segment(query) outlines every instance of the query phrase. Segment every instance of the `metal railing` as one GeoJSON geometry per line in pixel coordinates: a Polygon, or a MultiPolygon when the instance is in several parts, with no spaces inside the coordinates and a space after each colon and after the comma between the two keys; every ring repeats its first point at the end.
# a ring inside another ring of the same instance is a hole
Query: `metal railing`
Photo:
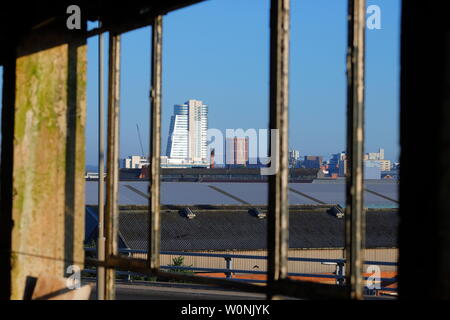
{"type": "MultiPolygon", "coordinates": [[[[246,278],[235,278],[232,274],[250,274],[267,275],[267,271],[240,269],[233,269],[233,259],[246,259],[267,260],[268,256],[264,256],[241,254],[229,254],[207,253],[194,252],[172,251],[161,251],[159,255],[174,256],[181,256],[215,258],[220,258],[225,260],[226,268],[221,268],[168,265],[160,265],[159,268],[163,270],[174,271],[187,271],[206,274],[209,273],[224,273],[226,279],[243,282],[267,284],[267,280],[246,278]]],[[[333,274],[317,273],[287,272],[287,277],[298,277],[324,279],[336,279],[336,285],[345,285],[345,269],[346,259],[340,259],[318,258],[294,257],[288,257],[287,260],[291,261],[317,263],[335,265],[336,268],[333,274]]],[[[397,292],[397,288],[384,287],[380,286],[375,289],[371,289],[364,286],[365,294],[374,295],[381,291],[397,292]]],[[[397,267],[399,263],[388,261],[377,261],[367,260],[362,262],[365,265],[388,266],[397,267]]],[[[124,255],[141,254],[147,254],[148,250],[126,249],[120,249],[119,253],[124,255]]],[[[116,275],[125,275],[127,280],[131,282],[133,276],[143,276],[143,274],[131,271],[116,271],[116,275]]],[[[397,282],[397,277],[385,278],[381,277],[376,279],[379,283],[384,282],[393,283],[397,282]]],[[[90,274],[96,274],[96,270],[90,269],[83,269],[84,272],[90,274]]],[[[85,248],[85,252],[96,252],[96,248],[85,248]]],[[[224,278],[208,276],[209,279],[222,279],[224,278]]],[[[363,280],[369,280],[370,277],[362,277],[363,280]]]]}

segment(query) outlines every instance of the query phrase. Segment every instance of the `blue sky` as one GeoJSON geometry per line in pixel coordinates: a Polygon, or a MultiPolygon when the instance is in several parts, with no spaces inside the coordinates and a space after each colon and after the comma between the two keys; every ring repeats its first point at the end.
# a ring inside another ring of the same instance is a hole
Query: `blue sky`
{"type": "MultiPolygon", "coordinates": [[[[168,14],[164,17],[163,96],[163,132],[162,149],[165,153],[169,122],[174,104],[182,103],[191,98],[201,100],[209,106],[209,128],[268,128],[269,40],[269,0],[210,0],[168,14]]],[[[346,94],[345,71],[347,0],[291,0],[291,63],[290,86],[290,147],[300,150],[301,155],[322,155],[326,157],[345,149],[345,100],[346,94]]],[[[381,30],[368,30],[366,42],[366,152],[374,151],[384,146],[387,159],[396,160],[399,154],[399,49],[400,27],[400,0],[368,0],[366,4],[377,4],[381,9],[381,30]]],[[[141,153],[135,124],[140,126],[144,147],[144,153],[148,153],[149,111],[148,93],[150,78],[150,27],[127,33],[122,36],[121,115],[121,157],[141,153]]],[[[88,96],[86,164],[97,165],[97,37],[88,40],[88,96]]]]}

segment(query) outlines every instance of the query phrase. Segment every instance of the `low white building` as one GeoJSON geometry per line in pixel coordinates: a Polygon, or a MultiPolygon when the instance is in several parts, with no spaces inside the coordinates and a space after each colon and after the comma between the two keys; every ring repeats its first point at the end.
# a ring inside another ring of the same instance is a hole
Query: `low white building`
{"type": "Polygon", "coordinates": [[[123,167],[129,169],[140,169],[144,166],[148,166],[150,163],[149,159],[146,157],[139,156],[133,155],[134,156],[130,156],[124,159],[124,162],[123,167]]]}

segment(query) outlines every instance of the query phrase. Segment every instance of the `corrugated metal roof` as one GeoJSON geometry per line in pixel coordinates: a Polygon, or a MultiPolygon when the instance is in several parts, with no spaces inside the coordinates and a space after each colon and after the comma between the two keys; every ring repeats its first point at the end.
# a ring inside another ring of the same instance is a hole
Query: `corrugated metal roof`
{"type": "MultiPolygon", "coordinates": [[[[162,212],[161,233],[161,249],[165,251],[188,250],[252,250],[265,249],[267,245],[267,219],[258,219],[245,212],[212,212],[204,211],[196,212],[196,217],[190,220],[172,211],[170,212],[162,212]]],[[[290,231],[289,244],[290,248],[342,248],[344,244],[344,219],[338,219],[324,212],[297,212],[290,215],[290,231]]],[[[367,212],[367,227],[366,248],[387,247],[397,247],[398,214],[394,212],[367,212]]],[[[121,235],[126,246],[132,249],[147,250],[148,212],[127,210],[121,212],[119,218],[121,235]]]]}

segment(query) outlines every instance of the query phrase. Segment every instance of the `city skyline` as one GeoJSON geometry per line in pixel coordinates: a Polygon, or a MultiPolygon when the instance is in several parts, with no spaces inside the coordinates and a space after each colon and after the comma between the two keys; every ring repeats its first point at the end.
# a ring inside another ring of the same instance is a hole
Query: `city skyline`
{"type": "MultiPolygon", "coordinates": [[[[245,164],[250,160],[249,155],[249,138],[247,137],[224,138],[224,150],[225,164],[236,164],[240,165],[245,164]]],[[[317,162],[317,168],[323,163],[332,164],[337,164],[339,160],[344,160],[345,158],[346,152],[330,153],[328,158],[323,155],[302,154],[299,150],[289,148],[288,155],[289,163],[290,167],[294,164],[290,161],[293,159],[296,161],[312,161],[317,162]]],[[[399,162],[389,159],[385,159],[384,154],[385,150],[382,148],[378,148],[378,152],[367,152],[364,154],[363,161],[389,161],[380,165],[383,167],[399,164],[399,162]]],[[[147,156],[144,156],[135,154],[131,154],[123,158],[124,167],[130,168],[134,168],[133,163],[138,163],[144,161],[145,166],[149,164],[147,156]],[[125,165],[125,163],[129,163],[129,165],[125,165]]],[[[212,152],[215,148],[209,148],[208,151],[212,152]]],[[[169,157],[166,155],[161,155],[161,157],[169,157]]]]}
{"type": "MultiPolygon", "coordinates": [[[[202,3],[168,14],[164,18],[163,69],[162,154],[166,147],[173,106],[191,98],[202,100],[210,107],[209,127],[224,131],[228,128],[268,128],[269,18],[269,1],[230,1],[216,0],[202,3]],[[230,18],[235,22],[225,27],[230,18]]],[[[303,154],[328,156],[345,149],[346,124],[345,107],[346,1],[321,1],[292,1],[291,73],[290,122],[290,147],[299,150],[303,154]]],[[[381,146],[385,147],[387,160],[398,161],[399,149],[398,139],[399,133],[398,108],[400,1],[370,0],[367,5],[378,4],[382,11],[382,29],[367,31],[366,150],[374,150],[381,146]]],[[[150,27],[127,33],[122,36],[121,135],[121,157],[141,153],[135,130],[136,123],[141,128],[144,150],[148,154],[149,111],[150,27]]],[[[93,37],[88,40],[88,92],[86,164],[93,165],[97,163],[97,38],[93,37]]]]}

